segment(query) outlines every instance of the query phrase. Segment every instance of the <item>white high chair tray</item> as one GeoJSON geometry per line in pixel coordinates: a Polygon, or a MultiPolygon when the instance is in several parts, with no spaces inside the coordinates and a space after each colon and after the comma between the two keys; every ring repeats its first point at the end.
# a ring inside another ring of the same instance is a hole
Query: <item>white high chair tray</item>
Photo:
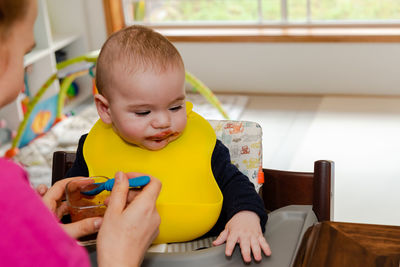
{"type": "MultiPolygon", "coordinates": [[[[142,266],[161,267],[201,267],[206,266],[210,267],[225,266],[245,266],[252,265],[274,267],[286,267],[291,266],[294,261],[295,257],[305,231],[318,221],[310,205],[292,205],[274,211],[269,214],[269,218],[266,227],[265,237],[270,245],[273,254],[270,257],[264,256],[260,263],[245,264],[242,259],[239,246],[237,245],[231,258],[224,255],[225,245],[190,252],[180,253],[147,253],[144,259],[142,266]]],[[[90,252],[92,266],[97,266],[96,251],[90,252]]]]}

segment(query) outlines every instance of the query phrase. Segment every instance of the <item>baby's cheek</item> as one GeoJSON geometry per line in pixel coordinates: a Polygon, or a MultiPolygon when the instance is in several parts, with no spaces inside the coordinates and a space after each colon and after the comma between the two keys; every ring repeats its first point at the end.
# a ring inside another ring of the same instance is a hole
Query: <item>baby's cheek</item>
{"type": "Polygon", "coordinates": [[[137,122],[138,123],[130,122],[125,126],[126,128],[126,132],[131,136],[139,139],[145,135],[147,131],[147,126],[141,123],[137,122]]]}
{"type": "Polygon", "coordinates": [[[143,129],[143,132],[140,128],[134,127],[125,127],[128,125],[126,125],[123,130],[124,131],[120,131],[120,136],[127,142],[133,144],[138,145],[138,142],[141,142],[144,138],[145,131],[143,129]]]}
{"type": "Polygon", "coordinates": [[[186,115],[180,120],[179,125],[177,131],[181,133],[185,128],[187,123],[187,119],[186,115]]]}

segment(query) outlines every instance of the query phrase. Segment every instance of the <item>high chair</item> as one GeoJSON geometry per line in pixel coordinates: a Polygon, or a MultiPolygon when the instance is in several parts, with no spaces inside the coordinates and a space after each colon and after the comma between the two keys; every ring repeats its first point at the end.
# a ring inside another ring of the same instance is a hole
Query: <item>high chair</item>
{"type": "MultiPolygon", "coordinates": [[[[247,121],[209,120],[218,138],[229,148],[232,162],[252,181],[263,200],[265,207],[269,214],[265,235],[273,253],[271,257],[264,257],[260,265],[264,266],[290,266],[294,261],[301,239],[307,228],[319,221],[331,220],[331,183],[334,171],[334,162],[325,160],[321,160],[314,162],[314,172],[300,172],[277,170],[262,168],[262,129],[257,123],[247,121]]],[[[142,266],[240,266],[245,265],[241,258],[240,249],[236,248],[232,256],[228,259],[224,254],[225,246],[211,247],[211,239],[175,244],[167,244],[166,253],[147,252],[142,266]]],[[[75,152],[56,151],[53,155],[52,183],[62,179],[75,160],[75,152]]],[[[96,264],[96,252],[92,250],[90,254],[94,264],[96,264]]]]}

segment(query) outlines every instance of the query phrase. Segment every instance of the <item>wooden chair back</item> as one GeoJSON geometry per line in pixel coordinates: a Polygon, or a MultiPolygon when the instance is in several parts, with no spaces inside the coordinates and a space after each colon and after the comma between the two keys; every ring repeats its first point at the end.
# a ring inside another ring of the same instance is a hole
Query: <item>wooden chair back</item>
{"type": "Polygon", "coordinates": [[[67,172],[72,166],[74,162],[76,157],[76,153],[74,152],[60,151],[56,151],[53,153],[52,172],[52,184],[64,178],[67,172]]]}
{"type": "Polygon", "coordinates": [[[312,205],[314,213],[315,213],[319,221],[329,221],[331,214],[331,183],[334,173],[334,162],[326,160],[319,160],[314,163],[314,172],[302,172],[286,171],[271,169],[263,169],[265,182],[261,189],[260,193],[264,201],[266,209],[270,211],[289,205],[312,205]]]}

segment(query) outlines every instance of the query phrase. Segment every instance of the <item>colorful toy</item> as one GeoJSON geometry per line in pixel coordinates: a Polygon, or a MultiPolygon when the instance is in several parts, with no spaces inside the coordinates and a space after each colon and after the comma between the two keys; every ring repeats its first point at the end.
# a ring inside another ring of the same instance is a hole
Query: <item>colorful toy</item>
{"type": "Polygon", "coordinates": [[[30,111],[30,115],[26,123],[26,127],[23,133],[20,138],[20,147],[27,145],[30,141],[48,131],[53,125],[56,118],[57,102],[58,98],[58,94],[38,103],[30,111]]]}
{"type": "MultiPolygon", "coordinates": [[[[30,142],[34,138],[48,130],[53,126],[65,118],[63,110],[68,91],[75,79],[81,76],[89,74],[90,76],[94,77],[93,69],[100,51],[96,50],[78,57],[61,62],[57,64],[57,73],[53,74],[43,85],[27,105],[23,120],[18,127],[17,133],[12,142],[11,148],[6,152],[5,157],[12,158],[18,153],[19,149],[30,142]],[[60,91],[56,97],[57,101],[56,107],[48,113],[41,113],[37,106],[42,96],[56,79],[62,79],[60,86],[60,91]],[[36,122],[40,126],[41,130],[39,134],[35,132],[33,135],[26,135],[27,127],[31,125],[36,120],[41,122],[36,122]],[[38,116],[41,118],[31,118],[34,116],[38,116]],[[46,121],[48,123],[44,125],[46,121]]],[[[220,102],[210,89],[189,72],[186,72],[185,77],[187,82],[192,86],[192,90],[201,94],[222,114],[224,118],[229,119],[220,102]]],[[[93,82],[93,93],[98,93],[94,83],[93,82]]]]}
{"type": "Polygon", "coordinates": [[[68,88],[66,93],[69,99],[73,99],[75,97],[79,94],[79,87],[77,83],[76,82],[72,82],[69,88],[68,88]]]}

